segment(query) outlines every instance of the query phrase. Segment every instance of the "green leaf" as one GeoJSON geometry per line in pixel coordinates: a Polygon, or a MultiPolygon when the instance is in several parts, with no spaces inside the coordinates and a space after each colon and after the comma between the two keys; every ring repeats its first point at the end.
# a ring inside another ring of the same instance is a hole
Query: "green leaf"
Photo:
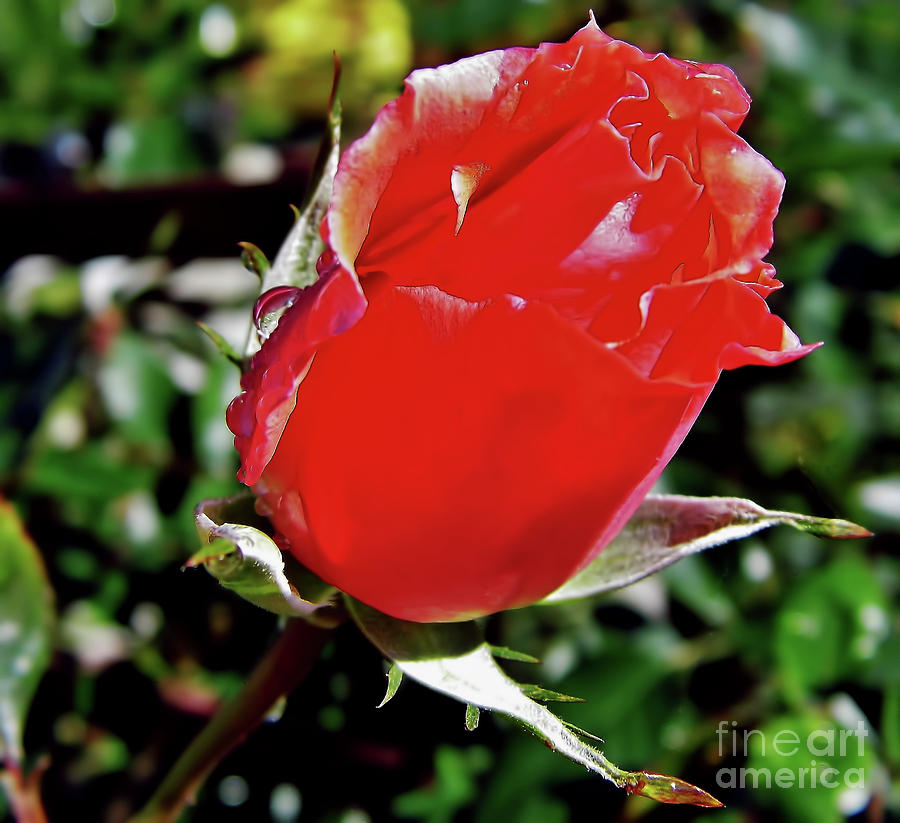
{"type": "Polygon", "coordinates": [[[667,804],[686,804],[704,807],[721,807],[723,804],[701,789],[681,779],[661,774],[643,772],[637,786],[630,787],[626,786],[626,791],[630,794],[640,795],[667,804]]]}
{"type": "MultiPolygon", "coordinates": [[[[284,554],[266,533],[252,526],[234,522],[214,522],[227,514],[238,513],[252,503],[252,496],[244,494],[232,498],[204,501],[195,510],[195,520],[198,531],[206,545],[186,562],[185,567],[204,566],[223,586],[258,606],[279,615],[309,617],[319,609],[327,608],[335,590],[320,581],[301,567],[289,556],[284,554]],[[285,568],[288,564],[292,573],[290,580],[285,568]]],[[[259,519],[254,513],[244,517],[252,522],[259,519]]]]}
{"type": "Polygon", "coordinates": [[[779,809],[781,818],[799,823],[840,823],[846,819],[841,807],[841,795],[849,789],[872,789],[877,762],[869,730],[863,724],[849,729],[813,709],[771,718],[757,730],[734,730],[736,737],[728,736],[718,745],[730,754],[736,744],[738,753],[748,755],[745,765],[720,770],[717,780],[722,787],[751,790],[761,804],[779,809]]]}
{"type": "Polygon", "coordinates": [[[408,622],[384,615],[349,597],[345,597],[349,612],[368,639],[410,677],[428,687],[470,705],[506,714],[522,723],[557,752],[632,793],[643,794],[666,803],[692,803],[696,805],[717,806],[721,804],[708,794],[677,779],[643,772],[627,772],[614,765],[597,749],[584,742],[550,711],[527,696],[524,689],[499,668],[488,644],[484,642],[477,624],[471,622],[426,624],[408,622]],[[672,784],[668,793],[660,789],[662,780],[669,780],[672,784]]]}
{"type": "Polygon", "coordinates": [[[693,611],[711,626],[721,626],[740,621],[741,615],[733,596],[724,582],[703,559],[697,556],[688,556],[682,561],[666,569],[664,573],[666,587],[674,597],[693,611]]]}
{"type": "Polygon", "coordinates": [[[449,746],[440,746],[435,753],[434,778],[427,787],[403,794],[396,798],[393,805],[394,817],[415,819],[421,823],[449,823],[455,818],[458,811],[473,801],[478,795],[478,784],[475,778],[491,766],[491,754],[481,746],[473,746],[466,749],[460,749],[449,746]]]}
{"type": "Polygon", "coordinates": [[[395,695],[402,681],[403,673],[401,669],[396,664],[392,663],[389,668],[387,675],[388,682],[386,692],[382,700],[376,708],[381,708],[391,700],[395,695]]]}
{"type": "Polygon", "coordinates": [[[885,689],[882,716],[882,736],[885,753],[889,763],[895,766],[900,765],[900,682],[891,684],[885,689]]]}
{"type": "Polygon", "coordinates": [[[54,620],[54,598],[39,552],[26,533],[14,509],[6,502],[0,501],[0,638],[0,740],[7,765],[18,769],[23,761],[22,735],[26,717],[34,693],[51,657],[54,620]]]}
{"type": "Polygon", "coordinates": [[[550,603],[584,597],[624,587],[666,567],[682,558],[749,535],[780,523],[822,537],[846,539],[870,536],[871,532],[846,520],[833,520],[779,511],[769,511],[746,499],[717,497],[704,498],[673,495],[652,495],[647,497],[616,538],[588,565],[541,602],[550,603]]]}
{"type": "Polygon", "coordinates": [[[153,487],[154,472],[151,466],[120,458],[111,447],[111,437],[87,442],[76,450],[66,450],[52,447],[34,454],[25,469],[25,481],[29,492],[51,495],[60,500],[77,502],[86,511],[95,512],[110,500],[126,493],[153,487]]]}
{"type": "Polygon", "coordinates": [[[166,460],[172,448],[169,415],[176,396],[176,390],[166,361],[147,339],[134,331],[124,331],[116,337],[103,360],[98,376],[100,393],[107,409],[123,436],[131,443],[152,449],[155,457],[160,461],[166,460]]]}
{"type": "MultiPolygon", "coordinates": [[[[219,485],[205,492],[195,493],[195,488],[190,488],[191,494],[185,494],[184,509],[193,509],[192,503],[205,498],[219,497],[234,490],[233,480],[237,467],[237,453],[233,446],[233,436],[226,424],[222,409],[240,390],[239,377],[225,359],[211,358],[208,364],[204,388],[191,398],[190,420],[196,459],[199,465],[191,486],[198,487],[211,481],[219,485]]],[[[186,531],[191,525],[191,517],[182,517],[179,511],[174,517],[186,531]]]]}
{"type": "Polygon", "coordinates": [[[890,606],[877,577],[864,558],[842,557],[809,575],[791,590],[778,612],[772,642],[779,669],[782,687],[791,697],[799,699],[816,688],[831,685],[851,675],[857,675],[877,660],[881,646],[890,636],[890,606]]]}
{"type": "Polygon", "coordinates": [[[131,764],[131,757],[127,746],[120,738],[105,732],[98,732],[87,737],[82,748],[77,757],[68,768],[74,782],[82,783],[102,775],[124,771],[131,764]]]}

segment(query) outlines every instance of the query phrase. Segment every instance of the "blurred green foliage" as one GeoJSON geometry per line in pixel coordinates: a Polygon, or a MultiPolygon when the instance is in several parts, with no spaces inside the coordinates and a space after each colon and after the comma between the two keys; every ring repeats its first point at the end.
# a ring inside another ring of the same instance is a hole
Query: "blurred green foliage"
{"type": "MultiPolygon", "coordinates": [[[[731,64],[755,97],[745,136],[784,171],[788,182],[771,258],[789,287],[771,301],[804,340],[825,340],[826,346],[794,366],[727,373],[663,482],[670,492],[750,496],[765,506],[854,519],[879,532],[872,541],[837,546],[785,529],[683,561],[652,580],[597,601],[504,613],[487,626],[491,641],[541,657],[540,667],[508,663],[518,678],[589,699],[559,708],[563,717],[606,738],[609,756],[620,765],[677,774],[719,795],[730,808],[715,812],[663,807],[620,795],[505,722],[483,714],[478,731],[465,732],[463,707],[404,682],[391,704],[375,713],[384,685],[377,654],[349,632],[340,635],[331,654],[277,723],[258,732],[214,773],[186,820],[313,820],[355,823],[396,819],[562,823],[579,819],[812,823],[868,814],[868,820],[900,820],[900,286],[900,15],[893,0],[776,2],[625,0],[594,7],[608,33],[676,56],[731,64]],[[814,758],[821,768],[865,769],[864,788],[727,786],[732,769],[807,769],[814,758]],[[804,744],[813,731],[852,729],[862,720],[868,733],[861,756],[813,757],[804,744]],[[805,748],[790,757],[758,744],[793,730],[805,748]],[[749,745],[716,736],[723,720],[728,730],[757,730],[749,745]]],[[[274,619],[222,592],[205,576],[177,571],[196,546],[191,511],[196,501],[236,491],[236,461],[222,411],[237,389],[237,374],[194,327],[202,319],[241,349],[256,282],[235,260],[175,269],[165,260],[96,259],[78,267],[43,258],[23,260],[4,276],[0,306],[0,489],[15,504],[44,556],[61,611],[56,658],[39,688],[26,732],[26,752],[52,755],[44,786],[51,820],[65,820],[74,801],[95,819],[121,819],[122,809],[141,800],[216,705],[235,689],[276,630],[274,619]]],[[[0,7],[0,140],[54,148],[63,134],[82,135],[90,152],[70,166],[81,179],[121,184],[214,169],[233,145],[245,140],[295,141],[325,112],[333,48],[343,54],[345,109],[359,132],[412,66],[434,64],[483,49],[564,38],[585,21],[584,6],[567,0],[317,2],[310,0],[210,3],[205,0],[6,0],[0,7]]]]}
{"type": "MultiPolygon", "coordinates": [[[[84,183],[97,179],[115,185],[170,179],[217,169],[233,145],[260,139],[279,140],[317,128],[327,108],[334,52],[340,55],[344,66],[342,94],[351,121],[362,127],[394,92],[413,63],[408,12],[399,0],[232,0],[152,0],[135,4],[121,0],[5,0],[0,9],[0,139],[45,147],[45,161],[53,170],[75,172],[84,183]]],[[[14,165],[5,174],[21,173],[14,165]]]]}

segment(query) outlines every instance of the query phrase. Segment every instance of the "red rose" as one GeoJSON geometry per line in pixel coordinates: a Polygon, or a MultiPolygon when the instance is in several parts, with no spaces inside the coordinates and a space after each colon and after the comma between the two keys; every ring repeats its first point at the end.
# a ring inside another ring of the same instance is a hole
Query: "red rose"
{"type": "Polygon", "coordinates": [[[763,301],[779,284],[762,258],[768,251],[783,183],[780,173],[736,135],[750,100],[730,69],[651,55],[604,35],[592,20],[567,43],[491,52],[411,75],[402,96],[382,110],[368,134],[348,148],[341,160],[325,228],[330,248],[319,262],[320,280],[297,297],[254,360],[228,416],[242,460],[241,480],[253,486],[292,553],[322,578],[385,613],[413,621],[458,620],[527,604],[549,593],[595,556],[628,519],[684,438],[723,368],[787,362],[809,351],[763,301]]]}

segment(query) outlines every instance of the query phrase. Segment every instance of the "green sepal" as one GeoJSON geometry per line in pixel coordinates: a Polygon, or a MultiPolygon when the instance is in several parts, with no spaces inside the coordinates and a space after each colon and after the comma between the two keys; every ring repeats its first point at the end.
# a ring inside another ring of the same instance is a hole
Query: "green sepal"
{"type": "Polygon", "coordinates": [[[272,265],[265,254],[259,247],[252,243],[244,241],[237,244],[242,248],[241,257],[241,261],[245,269],[259,277],[261,284],[272,265]]]}
{"type": "MultiPolygon", "coordinates": [[[[546,742],[552,749],[632,793],[642,794],[664,802],[690,803],[707,806],[722,805],[709,794],[680,780],[644,772],[628,772],[612,764],[600,750],[585,742],[552,712],[528,697],[522,686],[511,679],[497,664],[490,646],[484,642],[479,626],[474,622],[451,623],[412,623],[387,616],[345,595],[348,612],[369,640],[408,676],[426,686],[476,708],[497,711],[512,717],[546,742]],[[663,789],[666,779],[669,786],[668,793],[663,789]]],[[[474,711],[467,709],[467,724],[474,719],[474,711]]]]}
{"type": "Polygon", "coordinates": [[[281,246],[271,266],[262,277],[261,294],[279,286],[307,287],[317,280],[316,264],[325,247],[319,230],[331,199],[334,177],[336,173],[340,154],[341,112],[337,91],[340,75],[340,67],[336,58],[327,127],[320,150],[320,155],[312,176],[313,184],[306,204],[300,212],[293,207],[296,219],[281,246]]]}
{"type": "Polygon", "coordinates": [[[639,776],[637,785],[624,787],[628,793],[645,797],[667,804],[693,805],[697,806],[719,808],[725,805],[705,791],[681,779],[662,774],[643,772],[639,776]]]}
{"type": "Polygon", "coordinates": [[[467,731],[473,731],[477,729],[480,721],[480,710],[478,706],[467,702],[465,713],[465,727],[467,731]]]}
{"type": "Polygon", "coordinates": [[[387,678],[388,682],[385,694],[383,698],[376,708],[381,708],[391,700],[397,692],[402,681],[403,676],[403,672],[395,663],[391,663],[387,673],[387,678]]]}
{"type": "Polygon", "coordinates": [[[300,565],[292,556],[282,552],[269,535],[258,526],[265,522],[252,508],[252,494],[244,493],[234,497],[202,501],[195,510],[195,520],[198,532],[205,545],[185,563],[185,569],[202,565],[224,587],[260,607],[277,614],[290,617],[327,618],[336,591],[300,565]]]}
{"type": "Polygon", "coordinates": [[[585,730],[567,721],[562,721],[568,729],[580,737],[597,741],[602,744],[605,743],[604,739],[585,730]]]}
{"type": "Polygon", "coordinates": [[[869,531],[854,523],[780,511],[769,511],[746,499],[718,497],[705,498],[674,495],[649,495],[616,537],[594,560],[540,602],[553,603],[597,594],[626,586],[664,568],[682,558],[780,524],[820,536],[835,539],[849,539],[871,536],[869,531]]]}
{"type": "Polygon", "coordinates": [[[586,699],[573,696],[547,689],[537,684],[530,684],[520,683],[519,686],[523,693],[532,700],[543,702],[582,703],[587,702],[586,699]]]}
{"type": "Polygon", "coordinates": [[[219,352],[227,359],[243,371],[247,361],[239,355],[230,344],[226,341],[224,337],[205,323],[201,321],[196,321],[196,324],[204,333],[216,347],[219,352]]]}
{"type": "Polygon", "coordinates": [[[490,650],[493,656],[497,658],[515,661],[535,664],[540,663],[539,659],[531,655],[505,647],[489,645],[490,650]]]}

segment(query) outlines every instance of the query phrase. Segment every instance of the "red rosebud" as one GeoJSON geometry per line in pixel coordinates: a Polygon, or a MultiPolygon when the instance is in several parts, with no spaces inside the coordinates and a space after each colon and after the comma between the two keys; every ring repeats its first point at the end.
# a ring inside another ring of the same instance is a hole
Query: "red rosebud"
{"type": "Polygon", "coordinates": [[[495,51],[410,75],[402,96],[382,109],[370,131],[342,155],[324,231],[329,243],[316,285],[297,294],[241,382],[244,390],[228,411],[242,461],[241,480],[254,487],[293,554],[325,580],[387,614],[413,621],[459,620],[533,602],[556,588],[600,551],[626,522],[683,440],[723,368],[787,362],[809,352],[779,318],[770,314],[763,298],[780,284],[762,258],[768,252],[784,179],[736,134],[750,100],[730,69],[651,55],[604,35],[592,20],[567,43],[495,51]]]}

